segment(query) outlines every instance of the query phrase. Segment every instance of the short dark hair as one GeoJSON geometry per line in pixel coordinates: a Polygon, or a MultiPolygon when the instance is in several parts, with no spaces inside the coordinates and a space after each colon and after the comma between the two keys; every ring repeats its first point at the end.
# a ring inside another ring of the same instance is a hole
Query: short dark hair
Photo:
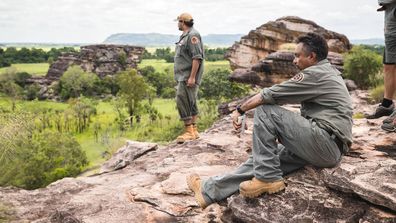
{"type": "Polygon", "coordinates": [[[194,23],[192,18],[190,21],[183,21],[185,25],[189,27],[193,27],[194,23]]]}
{"type": "Polygon", "coordinates": [[[297,38],[296,43],[303,43],[303,47],[306,53],[309,54],[309,53],[314,52],[315,53],[317,57],[317,61],[320,61],[327,58],[328,52],[328,46],[326,41],[321,35],[314,33],[310,32],[297,38]]]}

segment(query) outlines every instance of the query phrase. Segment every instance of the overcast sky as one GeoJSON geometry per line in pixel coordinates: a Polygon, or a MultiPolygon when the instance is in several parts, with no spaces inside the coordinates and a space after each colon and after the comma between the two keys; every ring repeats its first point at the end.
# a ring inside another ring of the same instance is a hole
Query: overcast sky
{"type": "Polygon", "coordinates": [[[312,20],[327,29],[345,34],[350,39],[383,38],[383,13],[376,12],[377,0],[285,0],[281,1],[277,0],[0,0],[0,42],[44,42],[67,43],[100,43],[108,36],[115,33],[148,33],[152,32],[168,34],[178,34],[177,25],[173,20],[182,12],[190,12],[195,20],[195,27],[202,35],[211,34],[246,34],[251,30],[267,22],[283,16],[293,15],[312,20]]]}

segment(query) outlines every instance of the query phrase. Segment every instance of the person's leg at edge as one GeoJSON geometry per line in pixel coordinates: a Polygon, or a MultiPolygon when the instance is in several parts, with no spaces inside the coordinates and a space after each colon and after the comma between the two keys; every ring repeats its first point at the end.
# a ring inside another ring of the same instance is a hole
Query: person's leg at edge
{"type": "MultiPolygon", "coordinates": [[[[383,55],[383,61],[384,83],[384,97],[380,105],[376,109],[374,113],[366,116],[367,119],[375,119],[384,116],[396,116],[394,113],[395,107],[393,102],[393,98],[396,90],[396,40],[393,36],[389,35],[385,35],[385,47],[383,55]]],[[[389,118],[383,123],[392,123],[393,117],[389,118]]]]}
{"type": "MultiPolygon", "coordinates": [[[[393,102],[392,100],[396,92],[396,64],[384,64],[384,98],[382,104],[385,107],[384,103],[390,104],[390,105],[394,106],[393,102]]],[[[381,126],[382,129],[391,132],[395,132],[396,130],[396,126],[395,122],[396,118],[396,110],[394,110],[392,114],[387,118],[383,120],[383,124],[381,126]]]]}
{"type": "Polygon", "coordinates": [[[383,104],[384,107],[384,101],[390,101],[390,104],[386,107],[389,107],[392,103],[393,98],[396,91],[396,65],[394,64],[384,64],[384,100],[382,104],[383,104]]]}

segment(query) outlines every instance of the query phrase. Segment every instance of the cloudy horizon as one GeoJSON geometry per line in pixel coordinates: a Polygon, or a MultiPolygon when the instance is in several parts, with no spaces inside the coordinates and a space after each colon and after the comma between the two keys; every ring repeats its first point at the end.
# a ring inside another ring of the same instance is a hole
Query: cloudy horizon
{"type": "Polygon", "coordinates": [[[361,0],[345,1],[335,0],[330,3],[326,1],[302,0],[285,0],[281,2],[273,0],[247,0],[243,1],[227,0],[202,0],[198,1],[184,0],[170,0],[166,1],[156,0],[147,1],[131,0],[86,0],[82,1],[74,0],[1,0],[0,5],[0,42],[71,43],[101,43],[112,34],[121,33],[157,33],[178,35],[177,25],[173,20],[182,12],[189,12],[194,16],[195,26],[203,35],[212,34],[246,34],[250,31],[269,21],[273,21],[284,16],[296,16],[310,20],[327,29],[344,34],[350,39],[383,38],[383,13],[376,12],[377,1],[361,0]]]}

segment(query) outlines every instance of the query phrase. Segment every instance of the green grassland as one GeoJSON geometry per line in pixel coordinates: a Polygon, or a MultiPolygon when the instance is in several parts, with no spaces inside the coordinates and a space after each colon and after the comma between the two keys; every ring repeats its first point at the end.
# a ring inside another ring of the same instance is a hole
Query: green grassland
{"type": "MultiPolygon", "coordinates": [[[[161,114],[162,118],[155,121],[150,121],[148,116],[143,115],[140,123],[136,124],[132,127],[125,131],[120,131],[115,123],[116,113],[113,105],[109,102],[99,101],[96,107],[97,111],[96,115],[92,117],[90,126],[87,130],[80,134],[74,133],[74,136],[85,152],[90,163],[87,169],[97,167],[108,158],[106,154],[114,152],[123,145],[125,144],[126,140],[131,140],[155,142],[162,144],[174,140],[176,136],[182,132],[182,124],[179,119],[176,107],[175,101],[171,99],[155,99],[153,105],[161,114]],[[94,124],[101,126],[96,138],[94,132],[94,124]]],[[[28,101],[18,100],[16,104],[16,110],[31,111],[29,112],[40,111],[43,109],[47,109],[63,111],[69,107],[68,103],[55,102],[51,101],[28,101]]],[[[201,101],[199,105],[202,112],[202,120],[199,124],[200,132],[212,125],[217,118],[216,105],[208,105],[205,101],[201,101]]],[[[10,110],[12,105],[10,99],[6,97],[0,97],[0,109],[10,110]]]]}
{"type": "MultiPolygon", "coordinates": [[[[138,66],[138,68],[142,68],[148,66],[152,66],[158,71],[163,71],[166,69],[173,71],[173,63],[168,63],[164,60],[152,59],[144,59],[138,66]]],[[[205,61],[204,64],[205,68],[204,71],[207,72],[214,69],[230,69],[230,67],[229,62],[225,60],[220,60],[222,61],[205,61]]]]}
{"type": "MultiPolygon", "coordinates": [[[[18,72],[26,72],[33,75],[34,76],[42,76],[46,75],[47,71],[48,71],[49,65],[48,63],[27,63],[23,64],[12,64],[11,67],[17,69],[18,72]]],[[[138,68],[142,68],[148,66],[152,66],[158,71],[163,71],[167,69],[171,71],[173,70],[173,63],[168,63],[164,60],[150,59],[144,59],[138,66],[138,68]]],[[[229,62],[225,60],[221,60],[223,61],[214,61],[216,62],[209,61],[205,61],[205,72],[215,69],[229,69],[229,62]]],[[[3,67],[5,68],[0,68],[0,75],[6,71],[10,67],[3,67]]]]}
{"type": "MultiPolygon", "coordinates": [[[[13,64],[12,63],[11,68],[13,68],[17,69],[17,72],[26,72],[33,75],[34,76],[42,76],[46,75],[49,68],[49,64],[47,63],[26,63],[24,64],[13,64]]],[[[0,68],[0,74],[4,73],[6,70],[10,68],[10,67],[3,67],[5,68],[0,68]]]]}
{"type": "MultiPolygon", "coordinates": [[[[182,126],[177,113],[175,101],[172,99],[155,99],[153,105],[161,114],[162,118],[155,121],[150,121],[148,116],[142,115],[141,123],[137,124],[123,132],[119,131],[115,121],[117,115],[113,105],[109,102],[99,101],[96,107],[97,113],[92,118],[90,127],[81,134],[73,134],[86,153],[90,164],[87,168],[92,168],[97,166],[104,162],[107,157],[103,155],[108,152],[113,152],[124,144],[127,139],[131,140],[146,141],[164,143],[174,140],[176,136],[182,132],[182,126]],[[95,137],[93,125],[100,126],[99,134],[95,137]]],[[[47,109],[63,111],[69,108],[69,104],[65,103],[49,101],[28,101],[18,100],[16,104],[16,109],[26,111],[40,111],[43,109],[47,109]]],[[[205,101],[201,101],[199,105],[201,113],[201,120],[198,128],[202,131],[211,126],[217,117],[216,104],[205,101]]],[[[46,75],[49,66],[46,62],[36,64],[14,64],[11,66],[15,68],[20,72],[26,72],[35,75],[46,75]]],[[[151,65],[158,71],[173,70],[173,63],[167,63],[163,60],[149,59],[151,60],[144,60],[137,66],[140,68],[151,65]]],[[[205,62],[205,73],[210,70],[219,68],[228,69],[229,65],[228,61],[223,61],[209,62],[205,62]]],[[[11,99],[0,95],[0,109],[11,110],[11,99]]],[[[8,68],[0,68],[0,76],[4,71],[8,68]]]]}

